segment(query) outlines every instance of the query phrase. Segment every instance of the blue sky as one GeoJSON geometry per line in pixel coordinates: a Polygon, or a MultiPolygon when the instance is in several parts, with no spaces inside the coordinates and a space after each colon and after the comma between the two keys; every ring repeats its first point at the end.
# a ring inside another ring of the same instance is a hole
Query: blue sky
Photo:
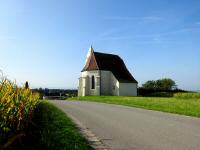
{"type": "Polygon", "coordinates": [[[128,68],[140,85],[148,80],[154,80],[162,78],[171,78],[176,81],[179,88],[190,90],[200,90],[200,0],[100,0],[28,0],[0,0],[0,68],[9,79],[16,79],[17,83],[21,84],[28,80],[32,87],[65,88],[77,88],[80,72],[84,65],[87,52],[91,44],[92,44],[95,51],[119,54],[123,58],[128,68]]]}

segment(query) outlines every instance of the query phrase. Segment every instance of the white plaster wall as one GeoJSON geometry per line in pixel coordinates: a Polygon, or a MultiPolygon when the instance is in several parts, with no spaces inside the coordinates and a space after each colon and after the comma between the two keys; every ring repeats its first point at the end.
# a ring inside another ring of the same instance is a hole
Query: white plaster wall
{"type": "Polygon", "coordinates": [[[122,96],[137,96],[137,83],[119,83],[119,95],[122,96]]]}
{"type": "Polygon", "coordinates": [[[95,76],[99,75],[99,71],[97,70],[93,70],[95,71],[87,71],[81,72],[81,77],[86,77],[87,76],[91,77],[93,75],[97,75],[95,76]]]}
{"type": "MultiPolygon", "coordinates": [[[[99,76],[99,71],[97,70],[95,71],[85,71],[81,73],[81,77],[83,78],[87,78],[86,79],[85,85],[82,86],[85,87],[83,86],[87,87],[85,89],[86,93],[85,91],[85,95],[99,95],[100,89],[100,88],[97,83],[97,79],[98,79],[100,75],[99,76]],[[95,89],[91,89],[91,84],[92,86],[91,82],[91,78],[94,74],[95,80],[95,89]]],[[[84,82],[82,83],[84,84],[84,82]]]]}
{"type": "Polygon", "coordinates": [[[79,81],[78,92],[78,96],[82,96],[82,91],[83,93],[82,88],[83,90],[82,83],[82,78],[80,76],[79,81]]]}
{"type": "Polygon", "coordinates": [[[115,77],[111,71],[101,71],[95,70],[97,71],[85,71],[81,73],[81,76],[85,81],[86,82],[82,81],[82,86],[79,85],[79,88],[83,87],[82,88],[82,91],[81,89],[79,90],[79,94],[82,96],[89,95],[100,95],[100,89],[101,91],[101,95],[106,95],[125,96],[137,96],[137,83],[119,83],[119,82],[115,77]],[[91,78],[94,74],[95,80],[95,89],[91,89],[91,78]],[[98,84],[98,80],[102,82],[98,84]],[[85,90],[85,94],[83,93],[85,90]]]}
{"type": "Polygon", "coordinates": [[[111,72],[109,71],[101,71],[100,73],[101,77],[100,81],[101,79],[101,95],[111,95],[110,87],[111,81],[111,72]]]}
{"type": "Polygon", "coordinates": [[[111,71],[101,71],[100,76],[101,74],[101,95],[114,95],[118,96],[119,94],[119,83],[117,79],[115,77],[111,71]]]}
{"type": "Polygon", "coordinates": [[[87,81],[88,83],[88,77],[87,76],[85,77],[80,77],[79,80],[78,94],[78,96],[83,96],[88,95],[88,90],[87,90],[88,88],[87,84],[88,85],[87,81]]]}
{"type": "Polygon", "coordinates": [[[111,95],[118,96],[119,96],[119,82],[115,77],[111,71],[110,82],[111,80],[110,85],[110,87],[111,95]]]}

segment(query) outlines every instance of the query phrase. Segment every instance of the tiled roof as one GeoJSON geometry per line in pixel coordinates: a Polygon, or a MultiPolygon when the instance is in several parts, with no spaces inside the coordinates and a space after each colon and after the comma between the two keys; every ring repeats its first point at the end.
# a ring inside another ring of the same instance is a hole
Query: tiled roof
{"type": "Polygon", "coordinates": [[[116,78],[119,82],[127,83],[137,83],[137,82],[128,70],[125,65],[125,64],[121,58],[117,55],[103,53],[95,52],[92,49],[91,54],[87,61],[85,66],[82,71],[100,70],[111,71],[116,78]]]}

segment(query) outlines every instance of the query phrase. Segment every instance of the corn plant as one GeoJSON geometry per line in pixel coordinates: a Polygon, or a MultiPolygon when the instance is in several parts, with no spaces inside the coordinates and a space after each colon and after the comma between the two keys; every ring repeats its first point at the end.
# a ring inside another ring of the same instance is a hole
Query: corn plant
{"type": "Polygon", "coordinates": [[[30,88],[25,88],[25,86],[21,88],[16,85],[16,83],[9,80],[5,78],[1,78],[0,81],[0,132],[5,132],[3,133],[10,132],[14,133],[16,132],[25,129],[32,118],[32,116],[34,109],[39,102],[39,94],[37,93],[33,93],[30,88]]]}
{"type": "Polygon", "coordinates": [[[200,93],[177,93],[175,94],[174,95],[175,98],[190,99],[200,99],[200,93]]]}

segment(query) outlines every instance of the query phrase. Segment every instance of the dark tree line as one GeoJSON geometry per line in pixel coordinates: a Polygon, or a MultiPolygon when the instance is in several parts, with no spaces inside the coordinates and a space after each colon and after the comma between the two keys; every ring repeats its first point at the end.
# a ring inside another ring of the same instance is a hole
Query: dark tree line
{"type": "Polygon", "coordinates": [[[186,91],[179,89],[178,89],[176,84],[175,81],[169,78],[163,78],[165,79],[152,80],[146,81],[143,85],[142,83],[142,87],[139,87],[138,90],[138,95],[143,96],[147,96],[164,97],[169,97],[173,96],[174,93],[181,92],[186,92],[186,91]]]}
{"type": "Polygon", "coordinates": [[[174,80],[167,78],[163,78],[165,79],[154,80],[150,80],[146,82],[142,85],[143,88],[148,89],[154,90],[165,91],[177,89],[177,86],[175,82],[176,81],[172,81],[174,80]]]}
{"type": "Polygon", "coordinates": [[[40,94],[40,98],[43,99],[43,96],[50,97],[58,96],[63,97],[67,97],[65,98],[69,97],[73,97],[77,96],[78,91],[75,89],[53,89],[43,88],[45,89],[40,88],[38,89],[31,89],[34,91],[39,93],[40,94]]]}

